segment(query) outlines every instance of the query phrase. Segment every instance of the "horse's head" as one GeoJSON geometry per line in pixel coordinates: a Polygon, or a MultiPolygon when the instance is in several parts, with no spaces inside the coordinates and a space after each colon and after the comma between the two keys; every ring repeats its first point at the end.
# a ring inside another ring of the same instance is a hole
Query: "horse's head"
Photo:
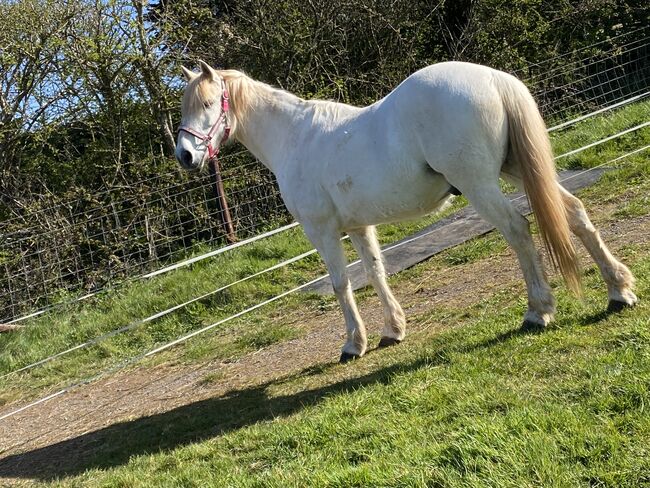
{"type": "Polygon", "coordinates": [[[183,73],[188,83],[183,94],[182,107],[182,118],[178,133],[175,155],[182,167],[187,170],[202,170],[205,166],[207,161],[218,154],[220,144],[228,138],[230,132],[229,117],[229,99],[225,81],[219,74],[205,62],[200,61],[201,73],[195,73],[183,67],[183,73]]]}

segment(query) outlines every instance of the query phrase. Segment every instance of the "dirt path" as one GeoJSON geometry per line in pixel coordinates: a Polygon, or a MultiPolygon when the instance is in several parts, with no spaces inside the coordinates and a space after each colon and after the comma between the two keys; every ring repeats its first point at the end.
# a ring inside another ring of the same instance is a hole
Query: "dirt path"
{"type": "MultiPolygon", "coordinates": [[[[179,445],[176,427],[178,418],[196,417],[191,423],[199,434],[186,435],[181,444],[209,437],[242,425],[236,410],[246,404],[267,401],[265,390],[282,379],[330,368],[354,372],[354,362],[344,366],[335,366],[342,340],[342,317],[338,309],[324,312],[306,308],[293,316],[278,318],[303,331],[299,338],[270,346],[229,363],[214,362],[182,367],[165,365],[129,370],[74,390],[0,422],[0,485],[23,483],[30,479],[45,479],[79,473],[86,469],[115,466],[127,461],[130,455],[171,448],[179,445]],[[120,452],[120,440],[143,435],[148,428],[157,441],[120,452]],[[105,465],[95,459],[97,449],[107,451],[105,465]],[[217,426],[213,425],[215,415],[225,421],[217,426]]],[[[522,293],[524,286],[512,252],[508,251],[470,264],[450,267],[440,274],[427,262],[419,278],[399,284],[395,291],[408,316],[414,318],[439,304],[464,307],[512,286],[522,293]]],[[[606,223],[600,226],[601,233],[613,251],[633,242],[646,243],[650,230],[650,215],[613,223],[606,223]]],[[[307,401],[307,396],[294,395],[271,403],[259,421],[290,413],[307,401]]],[[[364,300],[361,311],[371,332],[378,333],[382,319],[378,300],[374,297],[364,300]]],[[[410,320],[410,332],[430,326],[410,320]]],[[[3,407],[3,411],[13,410],[17,405],[3,407]]]]}

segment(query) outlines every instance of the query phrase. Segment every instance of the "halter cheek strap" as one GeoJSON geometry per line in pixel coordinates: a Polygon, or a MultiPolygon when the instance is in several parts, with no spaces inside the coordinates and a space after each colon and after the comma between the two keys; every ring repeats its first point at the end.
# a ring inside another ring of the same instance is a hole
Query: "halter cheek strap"
{"type": "Polygon", "coordinates": [[[207,134],[202,133],[186,126],[179,125],[178,132],[182,131],[190,134],[198,138],[206,144],[209,160],[215,159],[218,155],[220,149],[220,145],[226,142],[230,135],[231,128],[228,120],[229,106],[229,94],[225,83],[222,79],[221,111],[220,115],[207,134]],[[221,140],[216,146],[213,145],[212,140],[222,121],[224,122],[224,134],[221,140]]]}

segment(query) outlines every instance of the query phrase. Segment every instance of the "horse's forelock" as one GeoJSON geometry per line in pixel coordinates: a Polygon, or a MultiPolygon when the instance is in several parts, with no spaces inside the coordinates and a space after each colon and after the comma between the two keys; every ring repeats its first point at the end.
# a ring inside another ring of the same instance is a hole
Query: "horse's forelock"
{"type": "MultiPolygon", "coordinates": [[[[235,136],[239,124],[245,125],[246,115],[255,99],[267,95],[269,87],[260,82],[253,80],[240,71],[234,70],[216,70],[216,72],[224,81],[228,90],[230,99],[230,114],[231,136],[235,136]]],[[[184,93],[182,103],[182,111],[184,116],[194,114],[203,109],[203,104],[208,101],[216,101],[220,95],[220,83],[213,83],[203,75],[189,81],[184,93]]]]}
{"type": "Polygon", "coordinates": [[[217,86],[203,76],[199,76],[189,82],[184,92],[182,104],[182,111],[184,115],[194,114],[198,111],[202,110],[204,103],[210,101],[214,101],[218,96],[217,86]]]}

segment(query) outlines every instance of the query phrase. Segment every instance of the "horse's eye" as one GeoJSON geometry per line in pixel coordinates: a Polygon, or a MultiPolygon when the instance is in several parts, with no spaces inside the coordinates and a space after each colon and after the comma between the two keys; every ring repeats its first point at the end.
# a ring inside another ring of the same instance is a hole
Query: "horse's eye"
{"type": "Polygon", "coordinates": [[[209,108],[213,105],[214,102],[212,101],[204,101],[203,104],[204,108],[208,109],[209,108]]]}

